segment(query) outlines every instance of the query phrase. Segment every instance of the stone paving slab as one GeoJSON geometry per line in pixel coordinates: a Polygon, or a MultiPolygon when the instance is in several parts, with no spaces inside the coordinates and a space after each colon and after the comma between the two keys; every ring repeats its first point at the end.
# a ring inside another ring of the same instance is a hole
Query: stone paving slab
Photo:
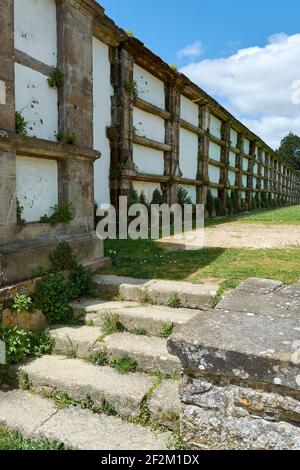
{"type": "Polygon", "coordinates": [[[67,448],[74,448],[78,450],[166,450],[170,434],[166,433],[156,435],[149,430],[140,426],[125,422],[118,418],[101,415],[96,415],[88,410],[84,410],[73,407],[60,411],[41,427],[36,433],[37,438],[45,438],[53,442],[53,440],[64,443],[67,448]]]}
{"type": "Polygon", "coordinates": [[[155,337],[139,336],[128,333],[117,333],[106,337],[104,341],[110,356],[116,356],[118,357],[128,355],[133,358],[138,362],[138,367],[140,371],[149,372],[155,372],[159,371],[165,374],[181,373],[181,365],[178,358],[170,354],[167,349],[167,343],[165,339],[155,337]]]}
{"type": "Polygon", "coordinates": [[[160,423],[170,429],[174,429],[179,424],[180,403],[179,394],[178,390],[179,382],[175,380],[165,380],[155,389],[149,401],[149,409],[152,417],[160,423]]]}
{"type": "Polygon", "coordinates": [[[52,416],[56,414],[58,410],[51,401],[44,400],[38,396],[22,390],[4,391],[4,392],[0,390],[0,424],[6,426],[12,430],[20,432],[24,437],[31,437],[40,426],[44,423],[52,416]]]}
{"type": "Polygon", "coordinates": [[[148,305],[146,305],[136,307],[136,306],[120,309],[116,311],[112,310],[108,311],[105,309],[97,309],[95,313],[88,313],[84,315],[86,322],[91,323],[95,326],[99,326],[101,327],[103,320],[108,314],[115,313],[119,314],[125,327],[129,330],[136,328],[146,328],[148,335],[158,336],[160,335],[161,329],[164,325],[168,324],[181,325],[187,322],[193,318],[198,314],[198,311],[193,309],[182,309],[184,308],[173,309],[168,307],[148,305]]]}
{"type": "Polygon", "coordinates": [[[123,310],[127,308],[139,307],[142,304],[138,302],[124,301],[102,301],[98,299],[91,299],[83,298],[77,300],[70,303],[70,306],[73,310],[76,318],[80,318],[82,316],[86,314],[99,312],[103,312],[106,314],[119,313],[123,310]]]}
{"type": "Polygon", "coordinates": [[[101,328],[85,326],[71,326],[73,327],[60,326],[52,327],[50,331],[55,341],[54,352],[58,354],[62,354],[71,357],[87,358],[93,353],[100,350],[104,345],[99,340],[101,333],[101,328]]]}
{"type": "Polygon", "coordinates": [[[44,387],[65,392],[72,398],[80,401],[84,399],[89,395],[95,403],[101,404],[104,397],[114,407],[120,416],[137,416],[141,402],[153,383],[153,378],[144,374],[139,373],[124,375],[119,374],[110,367],[100,367],[89,364],[79,359],[70,359],[60,356],[44,356],[17,367],[17,369],[27,374],[34,388],[41,389],[44,387]]]}
{"type": "Polygon", "coordinates": [[[196,318],[176,330],[168,341],[168,347],[170,352],[179,356],[184,369],[191,369],[202,374],[209,374],[230,376],[242,380],[248,380],[263,382],[278,386],[287,386],[298,395],[300,390],[300,329],[299,320],[275,317],[271,315],[256,315],[220,310],[207,312],[200,312],[196,318]]]}

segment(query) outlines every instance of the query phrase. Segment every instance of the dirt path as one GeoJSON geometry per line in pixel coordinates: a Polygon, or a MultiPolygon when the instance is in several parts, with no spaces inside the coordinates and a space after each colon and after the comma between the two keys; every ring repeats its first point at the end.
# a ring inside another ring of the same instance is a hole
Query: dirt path
{"type": "Polygon", "coordinates": [[[236,248],[264,249],[273,248],[300,247],[300,225],[274,225],[257,223],[250,223],[230,222],[210,227],[204,228],[204,241],[202,245],[201,233],[197,241],[177,240],[173,238],[164,239],[159,242],[164,245],[166,249],[198,249],[203,247],[236,248]]]}

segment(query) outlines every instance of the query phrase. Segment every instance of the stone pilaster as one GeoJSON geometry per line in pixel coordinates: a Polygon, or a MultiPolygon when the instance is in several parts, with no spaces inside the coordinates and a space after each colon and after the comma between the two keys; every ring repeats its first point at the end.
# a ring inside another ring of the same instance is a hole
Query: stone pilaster
{"type": "Polygon", "coordinates": [[[0,5],[0,129],[15,131],[15,94],[14,71],[14,0],[1,0],[0,5]]]}
{"type": "Polygon", "coordinates": [[[170,112],[170,119],[166,123],[166,132],[165,143],[171,145],[171,151],[164,152],[164,175],[170,177],[168,189],[168,203],[171,205],[177,202],[177,193],[178,187],[174,180],[179,174],[179,153],[180,131],[180,91],[175,83],[169,83],[166,87],[166,110],[170,112]]]}
{"type": "Polygon", "coordinates": [[[207,197],[207,193],[209,185],[209,139],[210,117],[210,110],[208,106],[199,107],[199,127],[203,129],[204,132],[202,136],[199,136],[199,157],[200,155],[198,171],[199,169],[199,178],[202,179],[202,185],[199,189],[199,198],[198,202],[205,205],[207,197]]]}
{"type": "Polygon", "coordinates": [[[238,170],[239,170],[237,176],[237,185],[239,186],[238,195],[239,206],[240,210],[242,208],[241,203],[242,193],[241,195],[243,188],[243,165],[244,145],[244,138],[245,140],[244,134],[240,133],[238,135],[238,141],[237,145],[239,150],[239,153],[236,158],[236,162],[238,170]]]}
{"type": "Polygon", "coordinates": [[[220,181],[223,186],[223,188],[220,192],[221,199],[223,207],[226,207],[226,203],[228,191],[228,184],[229,164],[230,142],[230,122],[224,122],[222,126],[221,133],[222,134],[221,138],[225,143],[221,150],[221,162],[225,165],[221,169],[221,176],[220,181]]]}

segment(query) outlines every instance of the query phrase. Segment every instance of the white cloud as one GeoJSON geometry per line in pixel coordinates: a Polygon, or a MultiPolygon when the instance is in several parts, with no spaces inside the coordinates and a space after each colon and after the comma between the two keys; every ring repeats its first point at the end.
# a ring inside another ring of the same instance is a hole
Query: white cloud
{"type": "Polygon", "coordinates": [[[180,58],[192,58],[199,57],[203,52],[203,46],[201,41],[198,41],[194,43],[190,45],[189,45],[177,52],[177,56],[180,58]]]}
{"type": "Polygon", "coordinates": [[[180,70],[211,94],[221,101],[229,110],[269,143],[272,147],[277,147],[283,137],[290,131],[300,134],[300,105],[296,105],[293,99],[293,83],[300,79],[300,33],[289,36],[283,33],[279,33],[268,38],[268,43],[263,47],[252,47],[245,49],[241,49],[229,57],[210,60],[194,61],[180,70]]]}

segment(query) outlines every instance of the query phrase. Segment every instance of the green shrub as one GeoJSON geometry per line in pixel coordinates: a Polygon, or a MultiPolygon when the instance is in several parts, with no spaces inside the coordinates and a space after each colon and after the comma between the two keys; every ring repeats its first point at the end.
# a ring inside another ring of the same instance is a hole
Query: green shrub
{"type": "Polygon", "coordinates": [[[165,204],[167,203],[167,199],[166,194],[159,190],[160,189],[155,189],[155,190],[153,193],[151,204],[156,204],[160,205],[165,204]]]}
{"type": "Polygon", "coordinates": [[[15,130],[16,134],[23,135],[27,135],[27,126],[28,124],[24,117],[22,116],[21,112],[17,111],[15,113],[15,130]]]}
{"type": "Polygon", "coordinates": [[[214,198],[210,189],[209,188],[207,192],[206,205],[206,210],[208,211],[209,217],[212,217],[214,212],[214,198]]]}
{"type": "Polygon", "coordinates": [[[71,270],[69,274],[69,285],[70,295],[71,299],[76,299],[80,297],[87,296],[92,296],[93,292],[92,273],[83,266],[79,264],[74,266],[71,270]]]}
{"type": "Polygon", "coordinates": [[[240,209],[239,206],[239,198],[238,193],[236,190],[232,190],[231,193],[230,197],[231,203],[231,209],[233,214],[238,214],[240,209]]]}
{"type": "Polygon", "coordinates": [[[52,215],[49,217],[46,215],[42,216],[40,220],[41,223],[48,223],[53,226],[59,223],[69,224],[73,219],[72,210],[72,204],[65,204],[61,205],[55,205],[49,209],[53,210],[52,211],[52,215]]]}
{"type": "Polygon", "coordinates": [[[224,215],[224,210],[222,202],[220,198],[215,198],[214,201],[214,208],[216,215],[217,216],[219,217],[224,215]]]}
{"type": "Polygon", "coordinates": [[[51,262],[51,265],[54,270],[61,271],[70,270],[76,266],[76,259],[72,248],[69,243],[63,243],[59,244],[55,251],[51,253],[49,257],[51,262]]]}
{"type": "Polygon", "coordinates": [[[16,326],[12,328],[5,328],[2,333],[2,339],[6,345],[6,361],[7,365],[18,363],[23,361],[30,355],[31,347],[30,337],[29,334],[22,330],[19,330],[16,326]]]}
{"type": "Polygon", "coordinates": [[[92,364],[99,366],[107,366],[109,363],[108,354],[106,350],[104,348],[103,350],[97,351],[91,354],[88,358],[88,362],[89,362],[92,364]]]}
{"type": "Polygon", "coordinates": [[[192,204],[192,201],[190,196],[189,195],[187,190],[182,187],[179,187],[177,193],[178,204],[182,207],[184,207],[185,204],[192,204]]]}
{"type": "Polygon", "coordinates": [[[125,355],[120,357],[116,357],[111,360],[110,366],[121,374],[125,374],[132,373],[136,372],[138,365],[136,360],[127,355],[125,355]]]}
{"type": "Polygon", "coordinates": [[[55,69],[52,73],[50,77],[47,81],[50,88],[58,88],[62,86],[64,82],[64,75],[59,69],[55,69]]]}
{"type": "Polygon", "coordinates": [[[139,95],[138,94],[138,86],[136,81],[134,80],[130,81],[126,81],[124,87],[126,92],[134,95],[135,96],[139,95]]]}
{"type": "Polygon", "coordinates": [[[16,212],[17,224],[21,230],[24,226],[25,226],[26,222],[23,218],[22,215],[23,217],[24,208],[21,204],[18,198],[16,200],[16,212]]]}
{"type": "Polygon", "coordinates": [[[33,310],[33,306],[31,298],[24,294],[22,294],[16,293],[13,297],[10,306],[10,310],[14,312],[19,315],[23,312],[30,312],[33,310]]]}
{"type": "Polygon", "coordinates": [[[38,282],[35,294],[34,295],[34,301],[37,307],[40,308],[48,320],[49,324],[65,323],[72,319],[72,312],[69,306],[69,303],[71,299],[69,284],[62,275],[58,273],[54,273],[38,282]]]}

